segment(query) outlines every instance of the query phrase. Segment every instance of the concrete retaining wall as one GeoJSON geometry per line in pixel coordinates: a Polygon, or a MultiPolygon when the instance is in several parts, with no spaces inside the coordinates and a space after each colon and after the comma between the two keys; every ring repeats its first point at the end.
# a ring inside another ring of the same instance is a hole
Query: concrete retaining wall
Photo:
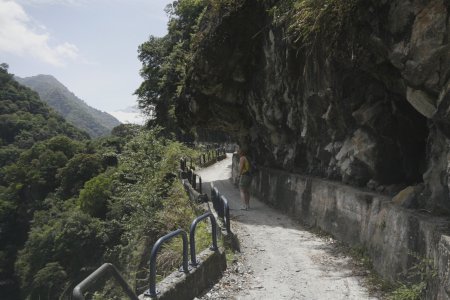
{"type": "Polygon", "coordinates": [[[173,273],[157,284],[157,290],[159,293],[156,298],[152,298],[142,295],[138,296],[140,300],[147,299],[172,300],[190,300],[201,294],[205,290],[220,279],[224,270],[226,269],[226,258],[224,250],[212,251],[208,249],[200,253],[196,258],[201,262],[197,267],[192,269],[189,273],[185,273],[177,271],[173,273]]]}
{"type": "MultiPolygon", "coordinates": [[[[395,281],[403,278],[410,267],[417,263],[417,256],[431,258],[439,275],[427,290],[427,299],[449,299],[450,291],[450,237],[445,235],[448,230],[450,223],[449,219],[435,217],[402,208],[392,203],[391,198],[358,189],[338,183],[260,167],[252,182],[252,193],[258,198],[288,214],[304,224],[317,227],[338,239],[352,246],[362,246],[366,248],[373,262],[374,269],[383,277],[391,281],[395,281]]],[[[233,159],[233,177],[236,181],[238,159],[235,155],[233,159]]]]}

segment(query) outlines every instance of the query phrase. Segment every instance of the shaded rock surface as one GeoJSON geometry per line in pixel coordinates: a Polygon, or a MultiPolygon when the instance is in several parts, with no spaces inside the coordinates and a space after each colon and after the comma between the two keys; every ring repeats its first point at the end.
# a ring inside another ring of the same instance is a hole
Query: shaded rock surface
{"type": "Polygon", "coordinates": [[[238,9],[224,13],[212,23],[204,26],[204,37],[196,53],[186,84],[182,106],[190,109],[191,115],[184,120],[185,124],[212,127],[233,133],[257,160],[258,164],[289,171],[328,178],[359,186],[369,186],[381,192],[395,194],[408,186],[424,183],[424,187],[416,202],[418,206],[441,211],[450,211],[448,175],[448,161],[450,130],[450,90],[449,2],[444,0],[420,1],[395,0],[389,1],[359,0],[350,28],[340,34],[338,41],[332,46],[318,35],[313,45],[303,47],[290,38],[286,21],[275,24],[269,12],[271,1],[244,0],[238,9]]]}

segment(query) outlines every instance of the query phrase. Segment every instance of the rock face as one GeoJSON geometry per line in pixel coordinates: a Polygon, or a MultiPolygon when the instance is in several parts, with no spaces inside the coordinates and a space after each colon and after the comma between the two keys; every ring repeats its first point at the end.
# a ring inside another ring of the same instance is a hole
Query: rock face
{"type": "Polygon", "coordinates": [[[271,1],[245,0],[238,9],[224,13],[213,23],[204,28],[205,37],[198,48],[187,81],[182,105],[191,110],[190,124],[224,129],[235,134],[260,164],[268,167],[333,179],[360,186],[364,186],[393,195],[408,186],[418,186],[415,205],[431,209],[450,212],[449,186],[450,90],[450,35],[449,2],[445,0],[398,0],[388,1],[360,0],[352,20],[352,26],[340,34],[338,41],[331,48],[328,41],[318,36],[312,45],[302,47],[289,37],[287,24],[282,22],[275,25],[268,11],[271,1]]]}

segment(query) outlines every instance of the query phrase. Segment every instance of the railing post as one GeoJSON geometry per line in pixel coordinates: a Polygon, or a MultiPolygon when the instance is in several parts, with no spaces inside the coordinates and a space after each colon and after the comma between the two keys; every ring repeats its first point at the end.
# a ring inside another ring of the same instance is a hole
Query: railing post
{"type": "Polygon", "coordinates": [[[191,265],[193,266],[197,266],[198,264],[196,257],[195,242],[195,232],[197,224],[202,220],[205,219],[209,217],[211,222],[212,230],[212,241],[213,245],[209,248],[214,251],[218,250],[217,243],[217,226],[216,221],[212,213],[208,212],[198,217],[191,223],[190,230],[190,241],[191,261],[191,265]]]}
{"type": "Polygon", "coordinates": [[[221,196],[218,191],[217,189],[217,195],[216,193],[217,201],[217,210],[216,208],[217,213],[220,218],[224,218],[224,208],[221,202],[222,202],[221,200],[221,196]]]}
{"type": "Polygon", "coordinates": [[[191,184],[195,191],[196,187],[196,179],[197,175],[193,172],[192,173],[192,179],[191,184]]]}
{"type": "Polygon", "coordinates": [[[186,232],[181,229],[172,232],[160,238],[155,244],[152,249],[150,259],[150,278],[149,289],[143,294],[151,297],[156,297],[158,292],[156,290],[156,259],[157,253],[163,243],[169,240],[178,235],[181,235],[183,240],[183,263],[182,268],[185,273],[189,273],[188,260],[188,245],[187,236],[186,232]]]}
{"type": "Polygon", "coordinates": [[[217,206],[218,200],[217,202],[218,198],[218,192],[217,188],[213,187],[212,183],[211,186],[211,199],[213,206],[214,209],[217,213],[218,209],[218,204],[217,206]]]}
{"type": "Polygon", "coordinates": [[[202,180],[201,176],[197,175],[197,176],[199,180],[199,185],[198,190],[201,195],[202,193],[202,180]]]}
{"type": "Polygon", "coordinates": [[[190,184],[192,184],[192,173],[193,173],[192,169],[189,169],[187,172],[187,178],[190,184]]]}
{"type": "Polygon", "coordinates": [[[231,233],[230,224],[230,218],[228,201],[225,197],[225,196],[222,195],[220,198],[222,203],[223,203],[223,207],[221,204],[222,210],[223,208],[222,214],[222,218],[224,218],[227,233],[231,233]]]}

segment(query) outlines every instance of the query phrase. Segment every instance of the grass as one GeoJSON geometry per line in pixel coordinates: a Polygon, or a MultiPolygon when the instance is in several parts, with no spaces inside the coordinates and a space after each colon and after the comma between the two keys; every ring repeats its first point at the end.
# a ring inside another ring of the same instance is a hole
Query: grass
{"type": "Polygon", "coordinates": [[[393,291],[394,285],[388,281],[383,279],[374,269],[372,260],[368,254],[366,248],[362,245],[351,247],[351,248],[344,246],[344,251],[352,258],[355,263],[357,268],[362,268],[367,271],[367,276],[365,277],[365,281],[368,289],[370,293],[375,294],[381,294],[381,297],[384,298],[393,291]]]}
{"type": "Polygon", "coordinates": [[[231,249],[226,249],[226,260],[228,268],[230,266],[237,261],[237,258],[235,252],[231,249]]]}
{"type": "Polygon", "coordinates": [[[274,6],[268,11],[271,16],[275,25],[279,25],[284,24],[287,28],[287,34],[290,40],[301,47],[307,47],[314,46],[318,40],[323,40],[328,48],[332,48],[336,43],[343,32],[348,29],[351,21],[356,12],[357,5],[360,0],[288,0],[281,1],[274,6]]]}
{"type": "Polygon", "coordinates": [[[396,289],[392,291],[388,298],[391,300],[417,300],[422,299],[425,295],[426,290],[428,285],[437,275],[437,271],[434,265],[434,261],[430,258],[424,257],[414,252],[410,252],[409,254],[415,261],[414,265],[410,268],[408,270],[406,274],[406,278],[404,281],[397,283],[396,289]]]}
{"type": "MultiPolygon", "coordinates": [[[[175,237],[175,238],[163,246],[157,258],[157,282],[163,279],[173,272],[179,269],[182,265],[182,261],[183,245],[181,237],[175,237]]],[[[195,237],[196,245],[196,253],[197,257],[204,250],[209,248],[212,244],[211,233],[208,227],[207,223],[202,221],[197,225],[195,237]]],[[[189,259],[190,263],[190,251],[188,251],[189,259]]],[[[219,246],[220,246],[219,240],[218,242],[219,246]]]]}

